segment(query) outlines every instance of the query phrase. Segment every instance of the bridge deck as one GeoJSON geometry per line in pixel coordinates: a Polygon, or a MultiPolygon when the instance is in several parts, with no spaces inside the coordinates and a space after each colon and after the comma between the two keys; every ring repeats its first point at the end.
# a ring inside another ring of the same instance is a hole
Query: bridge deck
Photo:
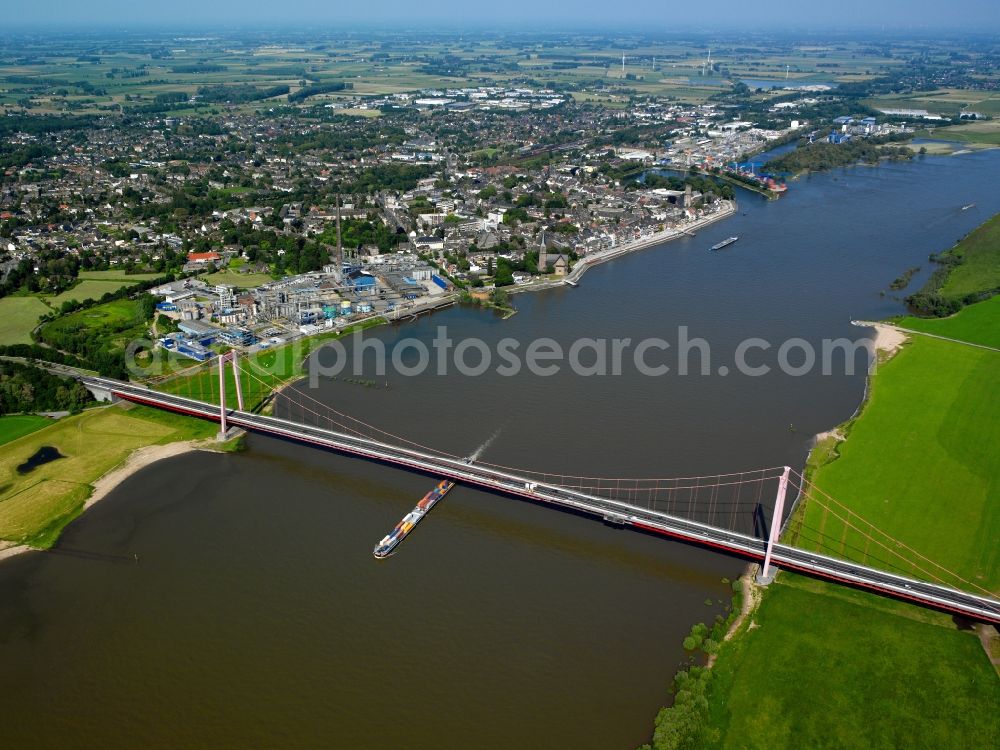
{"type": "MultiPolygon", "coordinates": [[[[592,516],[758,561],[763,560],[766,547],[765,540],[664,513],[550,484],[536,482],[531,478],[447,457],[400,447],[365,438],[276,418],[228,409],[227,420],[231,425],[414,470],[592,516]]],[[[771,561],[780,567],[866,589],[978,620],[1000,624],[1000,602],[993,599],[891,573],[782,544],[775,544],[771,561]]],[[[84,377],[85,384],[109,390],[120,398],[217,421],[221,418],[218,406],[111,379],[84,377]]]]}

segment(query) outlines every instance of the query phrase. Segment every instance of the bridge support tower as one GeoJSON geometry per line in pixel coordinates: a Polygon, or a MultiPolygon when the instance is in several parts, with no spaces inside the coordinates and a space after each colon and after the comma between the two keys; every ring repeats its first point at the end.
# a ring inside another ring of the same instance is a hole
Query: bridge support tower
{"type": "Polygon", "coordinates": [[[219,370],[220,408],[219,419],[220,429],[216,439],[222,442],[244,432],[238,428],[229,429],[226,398],[226,379],[225,375],[227,362],[231,363],[234,377],[238,411],[244,411],[244,400],[238,365],[238,352],[234,350],[224,354],[220,354],[218,358],[219,370]]]}
{"type": "Polygon", "coordinates": [[[790,467],[785,466],[779,481],[775,502],[772,521],[769,530],[768,539],[764,561],[757,575],[757,584],[767,586],[774,578],[776,571],[771,565],[771,560],[773,547],[781,531],[783,511],[789,481],[790,467]]]}

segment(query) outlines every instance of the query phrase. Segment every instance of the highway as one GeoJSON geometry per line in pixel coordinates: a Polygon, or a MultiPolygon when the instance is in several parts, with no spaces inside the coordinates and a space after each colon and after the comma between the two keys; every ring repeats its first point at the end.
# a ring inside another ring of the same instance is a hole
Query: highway
{"type": "MultiPolygon", "coordinates": [[[[765,540],[610,499],[535,481],[530,478],[445,456],[400,447],[366,438],[277,418],[227,409],[227,420],[231,425],[414,470],[603,519],[611,523],[665,536],[757,561],[763,561],[766,547],[765,540]]],[[[773,545],[772,563],[783,568],[873,591],[977,620],[1000,624],[1000,601],[780,544],[773,545]]],[[[122,399],[217,421],[221,418],[219,407],[189,398],[163,393],[138,385],[101,377],[77,376],[85,385],[106,390],[122,399]]]]}

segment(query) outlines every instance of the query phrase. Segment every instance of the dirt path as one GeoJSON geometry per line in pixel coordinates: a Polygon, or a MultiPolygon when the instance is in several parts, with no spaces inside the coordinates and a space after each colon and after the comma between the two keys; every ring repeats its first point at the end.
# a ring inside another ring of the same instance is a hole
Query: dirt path
{"type": "MultiPolygon", "coordinates": [[[[756,609],[760,602],[761,590],[754,582],[758,566],[751,563],[740,578],[742,589],[742,601],[740,613],[734,620],[729,629],[723,638],[723,642],[728,641],[732,638],[756,609]]],[[[718,654],[710,654],[707,660],[706,667],[711,668],[715,662],[718,654]]]]}
{"type": "Polygon", "coordinates": [[[982,645],[996,672],[1000,675],[1000,633],[996,627],[984,624],[980,624],[976,626],[976,631],[982,645]]]}

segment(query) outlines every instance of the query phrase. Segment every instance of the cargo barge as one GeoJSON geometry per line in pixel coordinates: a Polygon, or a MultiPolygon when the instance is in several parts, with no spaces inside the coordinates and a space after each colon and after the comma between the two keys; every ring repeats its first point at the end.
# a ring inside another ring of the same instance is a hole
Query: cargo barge
{"type": "Polygon", "coordinates": [[[737,236],[733,236],[726,239],[712,246],[709,250],[717,251],[722,249],[734,243],[739,239],[737,236]]]}
{"type": "Polygon", "coordinates": [[[391,556],[398,545],[413,529],[434,506],[440,500],[455,486],[454,482],[447,480],[442,480],[418,502],[416,506],[397,524],[395,528],[378,543],[373,551],[374,556],[379,559],[391,556]]]}

